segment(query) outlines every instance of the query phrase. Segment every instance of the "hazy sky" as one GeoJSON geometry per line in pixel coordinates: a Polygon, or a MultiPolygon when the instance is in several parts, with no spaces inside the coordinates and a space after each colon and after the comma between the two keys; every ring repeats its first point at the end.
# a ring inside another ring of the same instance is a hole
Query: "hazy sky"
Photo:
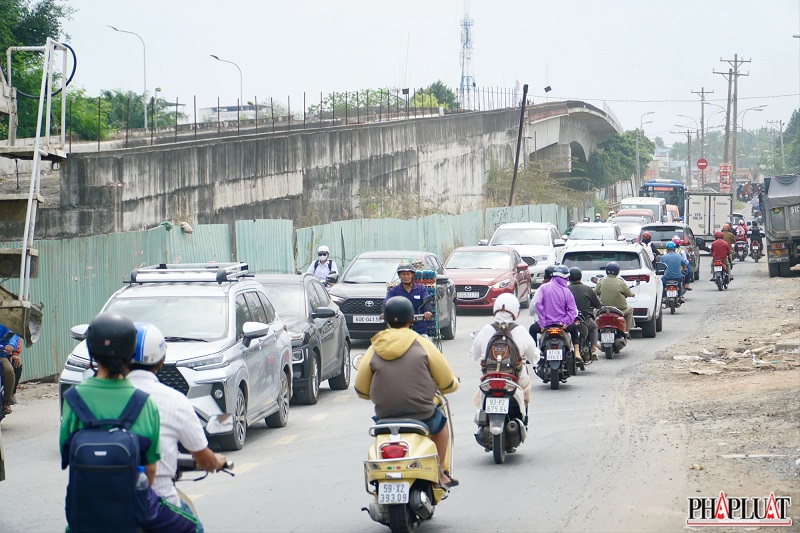
{"type": "MultiPolygon", "coordinates": [[[[421,87],[438,79],[455,88],[460,83],[460,22],[464,12],[464,0],[412,0],[388,2],[371,0],[306,1],[300,0],[70,0],[77,13],[64,25],[79,58],[75,83],[94,95],[101,89],[143,90],[142,45],[135,36],[113,32],[107,24],[138,33],[147,45],[147,88],[161,87],[163,98],[190,103],[196,95],[199,108],[216,105],[218,95],[223,105],[234,105],[239,94],[239,74],[234,66],[212,59],[210,53],[237,63],[242,68],[244,100],[292,99],[292,109],[300,109],[304,90],[310,103],[319,99],[319,93],[382,87],[421,87]]],[[[800,38],[800,0],[549,0],[470,1],[470,15],[474,22],[473,72],[478,85],[513,87],[517,80],[528,84],[536,103],[544,101],[543,86],[552,85],[549,99],[581,99],[600,106],[605,100],[627,130],[636,128],[643,113],[654,111],[644,129],[649,138],[661,135],[668,143],[683,137],[672,134],[678,124],[695,128],[694,122],[677,114],[700,118],[699,97],[690,91],[715,90],[708,98],[712,104],[724,105],[728,85],[722,76],[711,73],[729,69],[719,58],[743,57],[752,60],[740,70],[750,75],[739,77],[739,111],[766,103],[765,110],[746,112],[743,124],[748,130],[766,125],[768,120],[788,121],[794,109],[800,108],[800,38]]],[[[711,127],[725,121],[722,112],[708,119],[711,127]]],[[[708,104],[706,116],[720,109],[708,104]]]]}

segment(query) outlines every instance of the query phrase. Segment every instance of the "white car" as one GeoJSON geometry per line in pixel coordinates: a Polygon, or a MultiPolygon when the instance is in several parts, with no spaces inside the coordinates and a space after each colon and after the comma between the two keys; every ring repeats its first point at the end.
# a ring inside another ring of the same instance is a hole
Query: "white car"
{"type": "Polygon", "coordinates": [[[636,295],[627,299],[628,305],[632,307],[636,327],[641,328],[643,337],[655,337],[657,332],[662,330],[662,276],[666,268],[663,264],[653,265],[641,244],[614,243],[602,244],[597,242],[590,244],[580,244],[564,251],[563,264],[570,268],[579,267],[582,271],[582,281],[592,287],[596,284],[590,280],[594,276],[606,276],[605,269],[607,263],[614,261],[620,265],[620,277],[632,284],[639,282],[630,289],[636,295]]]}
{"type": "Polygon", "coordinates": [[[556,263],[556,249],[564,246],[564,240],[560,237],[557,229],[553,224],[546,222],[524,222],[503,224],[497,228],[488,243],[482,240],[480,244],[486,244],[490,246],[503,245],[512,247],[519,253],[523,261],[529,265],[529,271],[531,275],[531,284],[533,288],[537,287],[542,284],[545,268],[556,263]]]}

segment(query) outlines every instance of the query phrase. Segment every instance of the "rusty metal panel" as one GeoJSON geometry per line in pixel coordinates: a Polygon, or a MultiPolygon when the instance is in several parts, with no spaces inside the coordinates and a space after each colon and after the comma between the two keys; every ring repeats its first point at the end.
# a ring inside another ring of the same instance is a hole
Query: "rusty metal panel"
{"type": "Polygon", "coordinates": [[[295,273],[294,237],[293,222],[290,220],[268,219],[266,220],[238,220],[235,225],[236,245],[236,260],[248,263],[251,272],[264,274],[279,273],[295,273]]]}

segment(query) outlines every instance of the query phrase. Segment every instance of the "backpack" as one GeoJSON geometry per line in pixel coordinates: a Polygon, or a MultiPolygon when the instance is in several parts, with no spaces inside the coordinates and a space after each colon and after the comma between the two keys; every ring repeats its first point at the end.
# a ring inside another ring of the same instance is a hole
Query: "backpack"
{"type": "Polygon", "coordinates": [[[523,364],[523,360],[519,350],[511,335],[511,331],[517,327],[517,323],[493,322],[491,325],[495,330],[487,345],[485,356],[481,364],[482,373],[491,372],[503,372],[517,375],[523,364]]]}
{"type": "MultiPolygon", "coordinates": [[[[97,420],[74,387],[67,390],[64,395],[66,401],[85,427],[74,433],[64,446],[68,448],[69,480],[66,499],[66,512],[69,530],[76,533],[87,532],[127,531],[135,532],[139,522],[145,520],[149,505],[148,490],[136,490],[139,473],[138,468],[141,464],[140,437],[129,431],[150,396],[137,388],[118,419],[97,420]]],[[[66,468],[65,458],[62,452],[62,468],[66,468]]]]}

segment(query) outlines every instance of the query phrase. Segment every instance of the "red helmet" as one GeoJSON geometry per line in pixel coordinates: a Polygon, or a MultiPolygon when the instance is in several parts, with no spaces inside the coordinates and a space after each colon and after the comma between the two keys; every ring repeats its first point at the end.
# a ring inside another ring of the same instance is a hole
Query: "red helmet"
{"type": "Polygon", "coordinates": [[[730,224],[727,224],[727,223],[723,225],[722,229],[725,230],[729,230],[730,228],[730,224]]]}
{"type": "Polygon", "coordinates": [[[677,245],[681,244],[681,240],[679,236],[676,235],[670,240],[677,245]]]}
{"type": "Polygon", "coordinates": [[[723,235],[721,231],[716,231],[714,235],[716,239],[722,239],[723,237],[723,235]]]}
{"type": "Polygon", "coordinates": [[[642,239],[649,239],[651,238],[651,234],[647,231],[646,231],[642,233],[642,239]]]}

